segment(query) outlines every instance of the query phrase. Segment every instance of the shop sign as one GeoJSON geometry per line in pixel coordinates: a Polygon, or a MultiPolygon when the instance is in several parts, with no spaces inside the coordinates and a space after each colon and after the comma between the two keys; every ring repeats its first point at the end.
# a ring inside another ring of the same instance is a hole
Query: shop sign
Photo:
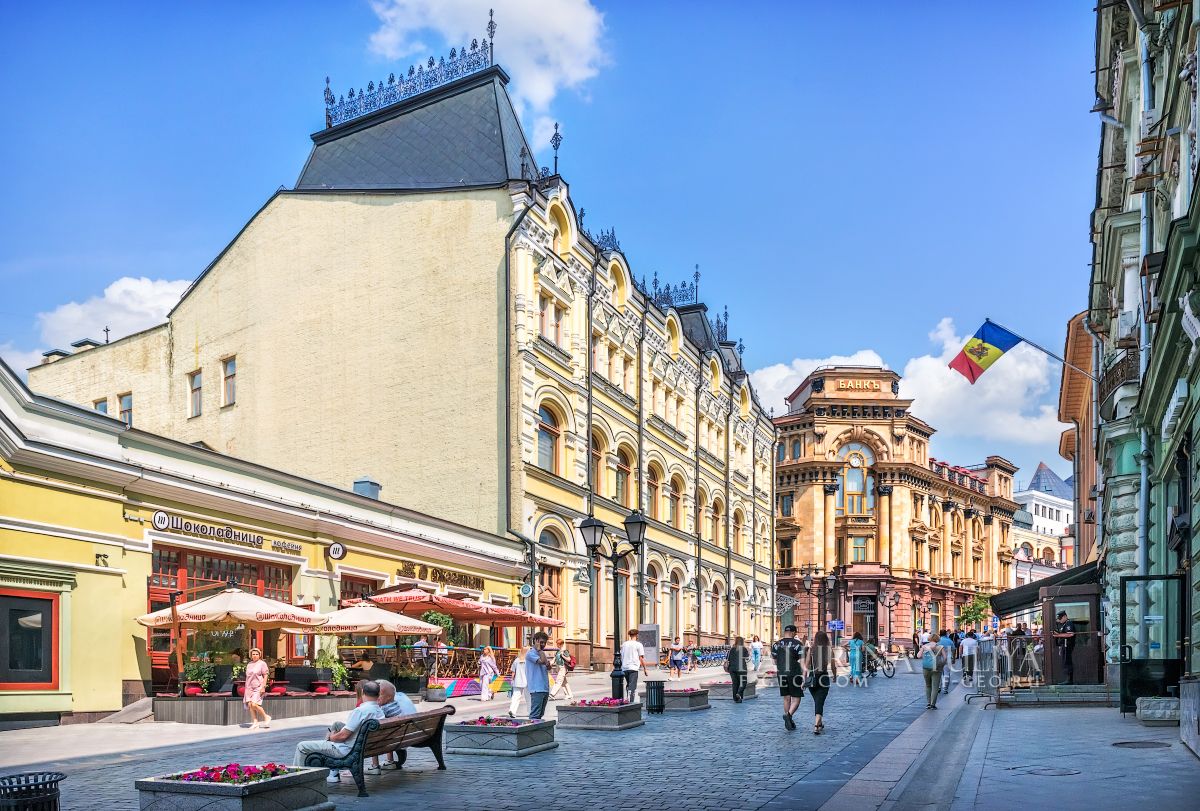
{"type": "MultiPolygon", "coordinates": [[[[157,531],[183,533],[227,542],[262,550],[267,543],[265,536],[256,533],[239,530],[227,525],[210,524],[189,519],[160,510],[153,513],[151,521],[152,525],[157,531]]],[[[295,542],[273,539],[269,543],[269,547],[275,551],[298,554],[303,551],[302,546],[295,542]]]]}
{"type": "Polygon", "coordinates": [[[397,575],[402,577],[435,582],[450,586],[465,588],[477,591],[483,591],[485,583],[482,577],[410,561],[403,561],[397,569],[397,575]]]}
{"type": "Polygon", "coordinates": [[[881,391],[882,387],[881,382],[877,380],[837,380],[837,389],[843,391],[851,390],[858,391],[881,391]]]}
{"type": "Polygon", "coordinates": [[[341,560],[345,558],[347,554],[347,549],[341,542],[334,542],[328,547],[327,552],[328,556],[333,560],[341,560]]]}

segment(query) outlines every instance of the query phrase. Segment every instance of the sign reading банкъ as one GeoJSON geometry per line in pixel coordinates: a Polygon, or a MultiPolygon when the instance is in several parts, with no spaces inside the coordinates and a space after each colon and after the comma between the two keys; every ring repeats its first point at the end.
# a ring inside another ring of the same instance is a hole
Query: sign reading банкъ
{"type": "Polygon", "coordinates": [[[848,379],[850,380],[837,380],[837,390],[842,391],[852,390],[859,391],[882,391],[882,382],[877,380],[848,379]]]}
{"type": "MultiPolygon", "coordinates": [[[[152,515],[152,526],[159,531],[171,531],[224,541],[262,550],[267,541],[263,535],[236,529],[227,525],[218,525],[195,521],[159,510],[152,515]]],[[[287,553],[299,553],[303,551],[299,543],[274,539],[270,539],[270,549],[287,553]]]]}

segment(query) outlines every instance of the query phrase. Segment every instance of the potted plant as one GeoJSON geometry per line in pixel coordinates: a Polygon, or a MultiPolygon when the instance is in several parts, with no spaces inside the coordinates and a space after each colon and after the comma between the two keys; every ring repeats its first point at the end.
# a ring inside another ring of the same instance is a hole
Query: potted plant
{"type": "Polygon", "coordinates": [[[232,676],[232,696],[241,698],[244,694],[246,663],[238,663],[233,665],[232,676]]]}
{"type": "Polygon", "coordinates": [[[392,680],[398,691],[408,694],[420,694],[426,689],[427,677],[423,670],[410,664],[400,663],[394,667],[392,680]]]}
{"type": "Polygon", "coordinates": [[[557,728],[570,729],[616,731],[628,729],[644,725],[641,702],[633,703],[623,699],[603,698],[588,700],[579,700],[566,705],[558,705],[557,728]]]}
{"type": "Polygon", "coordinates": [[[557,747],[559,743],[554,740],[555,721],[551,721],[497,716],[482,716],[474,719],[444,725],[444,739],[445,753],[458,754],[521,757],[557,747]]]}
{"type": "Polygon", "coordinates": [[[313,663],[318,672],[318,679],[313,681],[314,692],[321,693],[326,693],[333,689],[347,689],[349,682],[347,669],[340,659],[330,649],[322,648],[313,663]]]}
{"type": "Polygon", "coordinates": [[[197,695],[206,692],[215,678],[215,670],[213,664],[207,661],[198,660],[189,662],[184,668],[181,678],[184,688],[184,695],[197,695]]]}
{"type": "Polygon", "coordinates": [[[257,809],[261,808],[286,809],[321,809],[332,808],[328,801],[325,777],[329,771],[324,768],[294,767],[276,763],[257,765],[231,763],[221,766],[205,766],[192,771],[159,776],[135,781],[142,808],[186,808],[257,809]]]}

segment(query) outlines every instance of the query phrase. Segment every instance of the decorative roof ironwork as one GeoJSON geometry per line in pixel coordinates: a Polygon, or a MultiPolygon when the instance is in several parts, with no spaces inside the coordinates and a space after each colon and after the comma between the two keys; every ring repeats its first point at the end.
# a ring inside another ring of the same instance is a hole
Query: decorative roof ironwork
{"type": "Polygon", "coordinates": [[[652,284],[647,286],[644,276],[638,287],[659,309],[664,310],[679,306],[698,303],[699,299],[698,295],[700,274],[696,264],[692,283],[682,282],[673,285],[669,283],[660,286],[657,272],[653,273],[652,284]]]}
{"type": "Polygon", "coordinates": [[[554,153],[554,174],[557,175],[559,173],[558,168],[558,152],[563,140],[563,137],[559,131],[559,123],[555,121],[554,129],[554,133],[550,140],[551,145],[554,153]]]}
{"type": "MultiPolygon", "coordinates": [[[[327,128],[333,127],[491,67],[493,45],[490,40],[482,43],[473,38],[469,49],[465,46],[460,49],[452,48],[449,58],[441,57],[437,61],[431,56],[424,65],[410,67],[406,76],[396,77],[394,73],[389,75],[386,83],[381,79],[378,84],[369,81],[366,91],[350,89],[344,96],[335,97],[327,77],[324,95],[327,128]]],[[[489,26],[489,32],[494,32],[494,21],[489,26]]]]}
{"type": "Polygon", "coordinates": [[[717,340],[722,342],[728,340],[728,308],[726,304],[722,314],[718,314],[711,322],[717,340]]]}

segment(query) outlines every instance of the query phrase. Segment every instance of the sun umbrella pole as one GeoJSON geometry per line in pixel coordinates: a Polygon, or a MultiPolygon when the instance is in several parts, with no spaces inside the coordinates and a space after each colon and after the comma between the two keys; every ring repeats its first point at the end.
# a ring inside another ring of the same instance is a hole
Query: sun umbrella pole
{"type": "Polygon", "coordinates": [[[177,608],[177,599],[181,592],[172,590],[169,595],[172,623],[176,642],[175,647],[177,674],[177,680],[181,696],[183,693],[183,647],[185,642],[180,625],[177,608]]]}

